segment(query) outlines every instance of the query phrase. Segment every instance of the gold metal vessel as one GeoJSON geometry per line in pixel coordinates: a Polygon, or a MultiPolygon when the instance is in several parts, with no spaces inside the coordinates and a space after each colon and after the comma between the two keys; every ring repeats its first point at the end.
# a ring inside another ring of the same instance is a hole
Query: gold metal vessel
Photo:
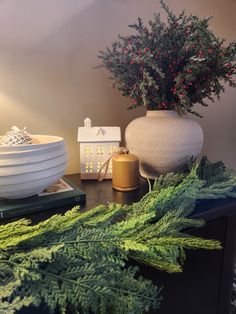
{"type": "Polygon", "coordinates": [[[117,190],[120,191],[131,191],[137,189],[139,186],[139,161],[138,157],[132,154],[127,151],[126,153],[121,153],[112,158],[112,187],[117,190]]]}

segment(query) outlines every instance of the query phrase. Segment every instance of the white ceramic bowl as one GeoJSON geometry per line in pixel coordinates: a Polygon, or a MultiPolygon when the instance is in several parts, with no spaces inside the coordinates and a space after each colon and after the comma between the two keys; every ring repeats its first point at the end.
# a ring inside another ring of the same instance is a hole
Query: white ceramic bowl
{"type": "Polygon", "coordinates": [[[38,140],[40,144],[16,146],[0,146],[0,198],[11,199],[30,197],[39,193],[54,183],[63,176],[67,163],[67,153],[65,143],[63,137],[40,135],[33,136],[38,140]]]}

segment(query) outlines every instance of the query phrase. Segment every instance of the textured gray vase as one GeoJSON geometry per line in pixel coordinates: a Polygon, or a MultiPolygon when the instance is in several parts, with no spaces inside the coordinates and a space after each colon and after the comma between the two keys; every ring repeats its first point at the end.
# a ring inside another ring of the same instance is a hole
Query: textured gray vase
{"type": "Polygon", "coordinates": [[[179,116],[175,111],[169,110],[156,110],[154,111],[147,111],[146,116],[133,120],[127,127],[125,133],[125,138],[126,146],[130,152],[138,156],[140,160],[140,172],[141,176],[152,179],[168,172],[174,172],[182,170],[192,157],[195,158],[200,154],[203,144],[203,132],[201,127],[194,119],[179,116]]]}

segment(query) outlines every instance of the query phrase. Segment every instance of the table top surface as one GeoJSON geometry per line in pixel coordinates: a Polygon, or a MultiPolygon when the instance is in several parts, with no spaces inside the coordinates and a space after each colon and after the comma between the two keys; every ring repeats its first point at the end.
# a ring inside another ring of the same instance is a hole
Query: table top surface
{"type": "MultiPolygon", "coordinates": [[[[114,202],[124,204],[128,204],[137,202],[147,193],[149,188],[147,180],[141,177],[140,178],[140,184],[138,189],[128,192],[123,192],[112,189],[112,180],[105,180],[101,182],[94,180],[81,180],[80,174],[71,174],[64,177],[70,181],[70,182],[86,192],[86,202],[81,204],[80,205],[81,210],[88,210],[100,204],[106,204],[110,202],[114,202]]],[[[224,199],[218,199],[198,201],[195,209],[191,216],[192,217],[204,219],[206,221],[210,221],[226,216],[236,215],[236,198],[228,198],[224,199]]],[[[25,214],[21,216],[10,218],[3,221],[4,224],[22,218],[26,218],[31,220],[33,224],[37,223],[46,219],[55,214],[63,213],[76,206],[72,204],[65,206],[58,206],[54,208],[40,211],[29,214],[25,214]]]]}
{"type": "MultiPolygon", "coordinates": [[[[128,192],[122,192],[112,189],[112,184],[111,180],[105,180],[101,182],[94,180],[81,180],[80,175],[78,174],[72,174],[70,175],[64,176],[80,188],[86,192],[86,203],[80,205],[81,210],[88,210],[100,204],[106,204],[110,202],[115,202],[123,204],[127,204],[139,201],[148,191],[148,185],[147,180],[140,178],[140,184],[139,189],[128,192]]],[[[223,216],[236,215],[236,199],[230,198],[224,199],[206,200],[198,202],[194,211],[191,215],[192,217],[201,218],[207,221],[213,220],[223,216]]],[[[46,219],[55,214],[62,213],[74,207],[74,205],[68,205],[61,208],[59,207],[9,219],[6,222],[18,219],[24,217],[32,220],[32,224],[46,219]]]]}

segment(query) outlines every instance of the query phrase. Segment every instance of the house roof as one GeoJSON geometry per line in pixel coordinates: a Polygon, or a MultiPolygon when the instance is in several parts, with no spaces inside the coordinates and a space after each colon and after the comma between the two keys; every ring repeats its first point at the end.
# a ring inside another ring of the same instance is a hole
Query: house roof
{"type": "Polygon", "coordinates": [[[78,130],[78,142],[104,142],[121,141],[121,132],[120,127],[93,127],[89,128],[85,127],[79,127],[78,130]]]}

